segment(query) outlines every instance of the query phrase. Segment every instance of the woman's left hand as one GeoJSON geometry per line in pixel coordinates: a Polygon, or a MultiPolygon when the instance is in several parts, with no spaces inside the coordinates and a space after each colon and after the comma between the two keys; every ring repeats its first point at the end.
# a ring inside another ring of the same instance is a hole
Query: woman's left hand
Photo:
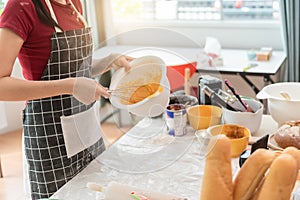
{"type": "Polygon", "coordinates": [[[129,62],[133,60],[134,58],[125,55],[114,53],[115,54],[110,54],[110,55],[104,58],[97,60],[93,60],[92,67],[92,77],[95,77],[100,75],[112,69],[117,70],[121,68],[122,67],[124,67],[126,72],[127,72],[130,70],[130,66],[129,62]]]}
{"type": "Polygon", "coordinates": [[[117,70],[121,68],[122,67],[124,67],[126,72],[128,72],[130,70],[130,66],[129,62],[133,60],[135,58],[133,58],[129,56],[123,55],[119,55],[117,56],[116,56],[111,66],[108,66],[108,70],[112,68],[115,70],[117,70]]]}

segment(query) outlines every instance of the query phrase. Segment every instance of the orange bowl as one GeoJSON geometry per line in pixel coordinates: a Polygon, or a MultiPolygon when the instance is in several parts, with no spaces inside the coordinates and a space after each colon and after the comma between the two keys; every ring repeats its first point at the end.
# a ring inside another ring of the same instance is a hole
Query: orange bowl
{"type": "Polygon", "coordinates": [[[190,125],[196,130],[205,129],[211,126],[215,125],[220,124],[222,112],[222,110],[220,107],[212,105],[196,105],[187,108],[187,114],[190,125]]]}
{"type": "Polygon", "coordinates": [[[215,136],[219,134],[224,134],[228,137],[230,138],[231,150],[231,156],[233,157],[237,157],[241,155],[244,150],[246,150],[248,143],[249,139],[251,136],[250,130],[246,127],[233,124],[221,124],[223,125],[218,125],[210,127],[207,129],[208,133],[212,136],[215,136]]]}

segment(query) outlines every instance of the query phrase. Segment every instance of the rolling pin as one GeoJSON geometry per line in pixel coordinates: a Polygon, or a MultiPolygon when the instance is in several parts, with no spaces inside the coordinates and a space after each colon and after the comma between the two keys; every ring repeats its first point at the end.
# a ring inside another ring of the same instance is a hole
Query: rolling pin
{"type": "Polygon", "coordinates": [[[107,187],[103,187],[99,185],[96,183],[87,183],[87,187],[90,189],[95,191],[104,193],[105,197],[105,200],[114,200],[118,199],[127,200],[189,200],[186,198],[184,198],[165,193],[147,190],[145,190],[127,185],[118,183],[113,181],[109,183],[107,187]]]}
{"type": "Polygon", "coordinates": [[[190,95],[190,82],[189,84],[190,76],[190,68],[185,68],[185,77],[184,82],[185,80],[184,85],[185,94],[187,95],[190,95]]]}

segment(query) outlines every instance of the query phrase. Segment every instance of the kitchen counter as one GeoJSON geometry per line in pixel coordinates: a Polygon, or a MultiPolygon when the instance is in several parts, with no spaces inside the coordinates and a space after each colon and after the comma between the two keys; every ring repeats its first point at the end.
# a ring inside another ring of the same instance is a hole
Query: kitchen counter
{"type": "MultiPolygon", "coordinates": [[[[167,134],[165,121],[161,119],[153,119],[145,118],[129,131],[101,155],[97,158],[86,168],[54,194],[51,198],[60,199],[71,199],[100,200],[104,199],[104,195],[99,192],[92,191],[86,187],[88,182],[94,182],[105,187],[109,182],[114,181],[144,189],[164,192],[188,198],[190,200],[199,200],[200,196],[201,180],[202,180],[205,162],[205,144],[200,143],[194,135],[195,131],[189,126],[186,136],[180,137],[172,137],[167,134]]],[[[252,135],[259,137],[264,135],[273,133],[277,128],[276,122],[268,115],[264,115],[261,126],[258,132],[252,135]]],[[[238,170],[237,159],[232,159],[233,167],[233,174],[238,170]]]]}

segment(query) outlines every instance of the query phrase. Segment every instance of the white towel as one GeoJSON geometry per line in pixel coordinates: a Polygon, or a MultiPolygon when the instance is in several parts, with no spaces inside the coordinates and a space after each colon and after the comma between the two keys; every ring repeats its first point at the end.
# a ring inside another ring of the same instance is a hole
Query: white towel
{"type": "Polygon", "coordinates": [[[5,112],[4,102],[0,102],[0,129],[5,128],[7,125],[6,113],[5,112]]]}

